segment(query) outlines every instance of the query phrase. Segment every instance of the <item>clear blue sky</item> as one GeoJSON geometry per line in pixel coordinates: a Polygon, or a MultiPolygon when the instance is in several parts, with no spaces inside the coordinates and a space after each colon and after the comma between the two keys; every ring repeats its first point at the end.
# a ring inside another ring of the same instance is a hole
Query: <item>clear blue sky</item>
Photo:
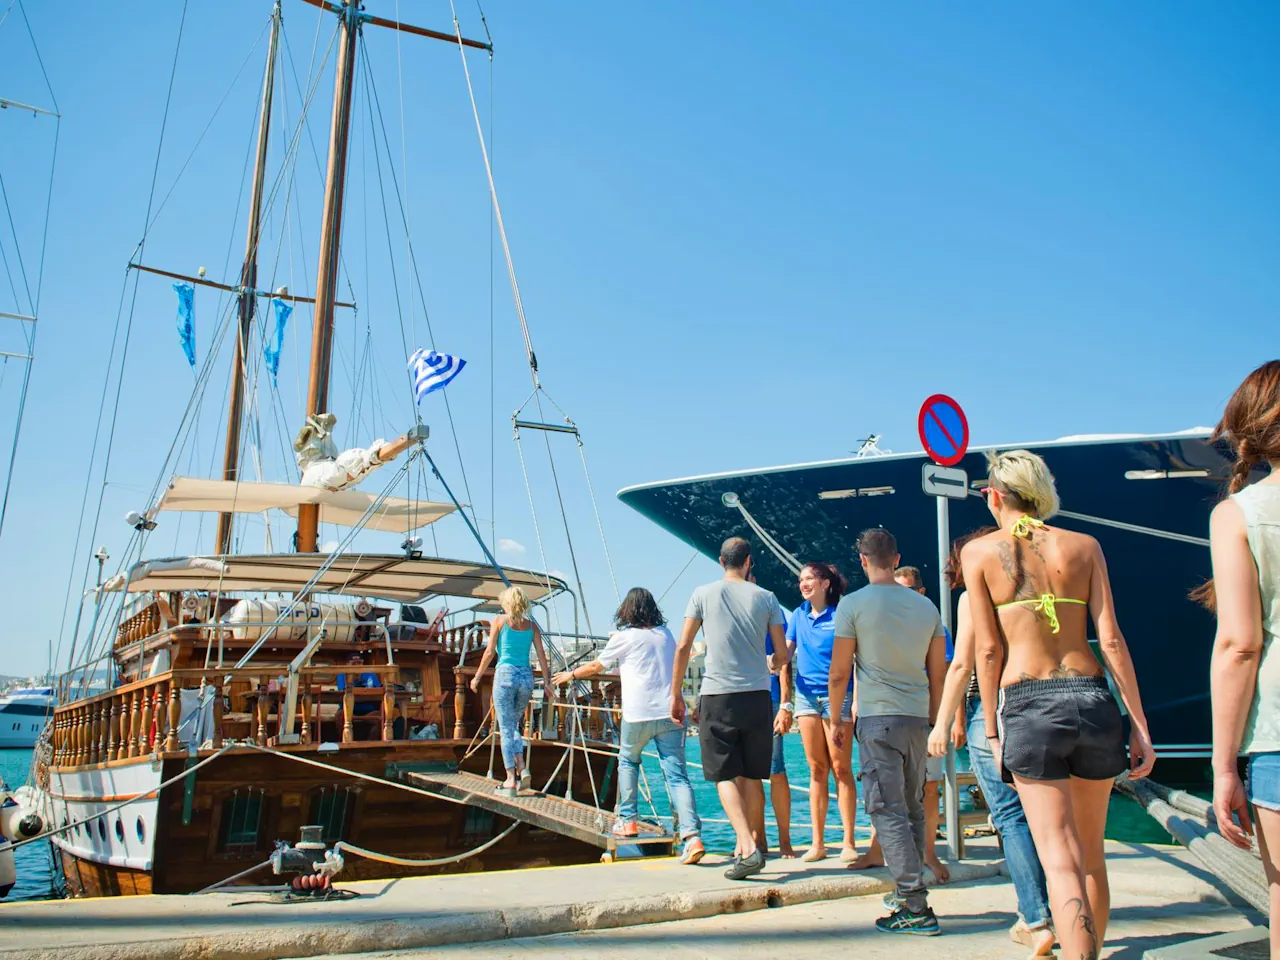
{"type": "MultiPolygon", "coordinates": [[[[616,502],[618,487],[652,479],[842,456],[870,431],[895,450],[915,449],[915,409],[929,392],[946,391],[966,405],[976,442],[1027,441],[1077,433],[1174,430],[1214,421],[1233,386],[1258,362],[1276,356],[1280,278],[1280,9],[1270,3],[996,4],[535,4],[490,0],[485,9],[498,51],[491,71],[482,53],[470,56],[485,125],[492,109],[496,176],[545,386],[581,427],[620,581],[663,590],[690,556],[687,548],[616,502]]],[[[62,116],[35,372],[0,556],[6,615],[1,674],[43,670],[47,637],[56,634],[125,265],[142,231],[181,6],[175,0],[117,4],[26,4],[62,116]]],[[[437,345],[472,364],[450,388],[472,499],[488,533],[516,543],[502,559],[541,565],[508,419],[530,389],[509,289],[495,259],[496,349],[490,350],[490,238],[484,177],[456,47],[368,29],[367,50],[398,176],[407,181],[412,232],[437,345]],[[496,448],[495,504],[490,498],[490,437],[496,448]]],[[[148,236],[145,261],[232,281],[243,245],[241,182],[253,129],[268,1],[190,4],[160,163],[156,204],[174,189],[148,236]],[[174,181],[228,87],[227,99],[180,179],[174,181]]],[[[333,405],[356,444],[407,426],[401,325],[388,258],[394,256],[406,341],[426,345],[425,322],[410,288],[395,201],[389,257],[363,79],[357,101],[344,257],[361,314],[339,316],[333,405]],[[351,369],[368,327],[382,403],[353,399],[351,369]]],[[[174,331],[174,295],[164,279],[140,283],[99,541],[123,555],[125,510],[144,507],[193,386],[174,331]]],[[[271,210],[261,285],[311,289],[315,268],[319,183],[332,83],[324,74],[298,156],[287,230],[282,200],[271,210]]],[[[0,112],[0,164],[28,267],[38,250],[52,123],[0,112]]],[[[595,628],[603,628],[613,599],[572,441],[554,436],[595,628]]],[[[310,318],[300,310],[284,347],[278,428],[264,394],[264,472],[285,478],[281,443],[299,426],[310,318]]],[[[0,27],[0,96],[43,105],[50,101],[17,10],[0,27]]],[[[208,476],[219,448],[228,351],[224,348],[201,414],[198,445],[184,449],[180,470],[208,476]]],[[[296,0],[285,0],[287,42],[303,84],[317,35],[324,53],[333,19],[296,0]]],[[[552,568],[570,569],[538,436],[534,491],[552,568]]],[[[165,515],[148,553],[211,549],[212,528],[165,515]]],[[[423,404],[443,466],[462,495],[461,475],[438,395],[423,404]]],[[[291,74],[279,108],[271,159],[274,178],[300,104],[291,74]]],[[[447,2],[399,3],[402,19],[449,30],[447,2]]],[[[197,338],[202,361],[220,317],[216,294],[197,295],[197,338]]],[[[689,589],[715,569],[698,560],[667,598],[668,615],[680,616],[689,589]]],[[[475,556],[454,519],[438,529],[441,553],[475,556]]],[[[0,380],[3,423],[12,424],[16,375],[0,380]]],[[[459,4],[466,34],[483,35],[474,5],[459,4]]],[[[368,0],[372,13],[396,16],[396,0],[368,0]]],[[[15,306],[0,276],[0,311],[15,306]]]]}

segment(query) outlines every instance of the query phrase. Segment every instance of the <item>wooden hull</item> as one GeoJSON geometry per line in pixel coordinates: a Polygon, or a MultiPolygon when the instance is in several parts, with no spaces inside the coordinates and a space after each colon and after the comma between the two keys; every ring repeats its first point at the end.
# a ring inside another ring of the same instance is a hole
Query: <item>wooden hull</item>
{"type": "MultiPolygon", "coordinates": [[[[467,853],[510,826],[511,821],[499,815],[257,751],[230,752],[162,791],[157,799],[143,800],[101,817],[98,811],[176,776],[197,760],[184,756],[150,757],[75,768],[51,767],[47,787],[53,818],[61,824],[92,815],[95,819],[57,844],[71,896],[192,893],[266,860],[278,839],[295,844],[303,824],[326,822],[329,844],[338,839],[382,854],[413,859],[438,859],[467,853]]],[[[441,867],[406,867],[348,854],[339,881],[592,862],[600,856],[595,846],[522,824],[512,834],[482,853],[441,867]]],[[[395,779],[399,771],[458,764],[469,772],[487,773],[490,760],[487,747],[464,759],[469,740],[356,742],[324,755],[313,748],[285,748],[289,754],[385,780],[395,779]]],[[[614,757],[574,750],[572,796],[591,802],[593,776],[602,808],[612,808],[616,775],[614,757]]],[[[532,740],[531,771],[535,785],[541,787],[564,757],[564,743],[532,740]]],[[[240,881],[248,886],[278,882],[266,867],[240,881]]],[[[548,792],[564,794],[569,778],[566,760],[548,792]]]]}

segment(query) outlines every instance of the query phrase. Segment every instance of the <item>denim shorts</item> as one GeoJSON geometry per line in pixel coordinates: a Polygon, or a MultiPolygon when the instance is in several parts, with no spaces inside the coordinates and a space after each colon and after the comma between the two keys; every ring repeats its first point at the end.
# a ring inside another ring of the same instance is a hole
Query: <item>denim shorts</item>
{"type": "MultiPolygon", "coordinates": [[[[797,718],[807,716],[817,716],[823,719],[830,719],[830,698],[825,695],[811,695],[798,688],[795,692],[795,714],[797,718]]],[[[840,715],[841,722],[852,722],[852,695],[847,693],[840,715]]]]}
{"type": "Polygon", "coordinates": [[[1280,752],[1268,752],[1249,755],[1247,766],[1246,789],[1249,801],[1255,806],[1272,811],[1280,812],[1280,752]]]}
{"type": "MultiPolygon", "coordinates": [[[[786,775],[786,771],[783,736],[775,731],[773,735],[770,773],[771,777],[777,775],[786,775]]],[[[775,719],[780,709],[780,700],[774,699],[771,703],[775,719]]]]}

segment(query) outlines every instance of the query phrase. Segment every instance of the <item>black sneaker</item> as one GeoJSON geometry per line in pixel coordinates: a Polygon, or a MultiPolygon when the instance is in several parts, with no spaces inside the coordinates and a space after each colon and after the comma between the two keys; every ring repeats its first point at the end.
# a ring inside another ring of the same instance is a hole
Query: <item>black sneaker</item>
{"type": "Polygon", "coordinates": [[[750,876],[761,872],[766,862],[761,851],[757,849],[752,855],[744,858],[739,858],[725,871],[724,875],[727,879],[736,880],[743,880],[750,876]]]}
{"type": "Polygon", "coordinates": [[[940,926],[932,909],[926,906],[922,912],[913,912],[904,905],[888,916],[877,919],[875,926],[880,932],[932,936],[941,934],[940,926]]]}

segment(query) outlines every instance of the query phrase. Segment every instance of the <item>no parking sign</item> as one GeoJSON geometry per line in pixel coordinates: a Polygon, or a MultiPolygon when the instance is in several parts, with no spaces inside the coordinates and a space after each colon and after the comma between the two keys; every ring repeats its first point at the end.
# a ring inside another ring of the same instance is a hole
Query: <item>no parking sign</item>
{"type": "Polygon", "coordinates": [[[947,395],[935,394],[923,403],[918,416],[918,430],[921,441],[926,451],[935,462],[949,468],[960,462],[966,454],[969,438],[969,428],[966,416],[958,403],[947,395]]]}

